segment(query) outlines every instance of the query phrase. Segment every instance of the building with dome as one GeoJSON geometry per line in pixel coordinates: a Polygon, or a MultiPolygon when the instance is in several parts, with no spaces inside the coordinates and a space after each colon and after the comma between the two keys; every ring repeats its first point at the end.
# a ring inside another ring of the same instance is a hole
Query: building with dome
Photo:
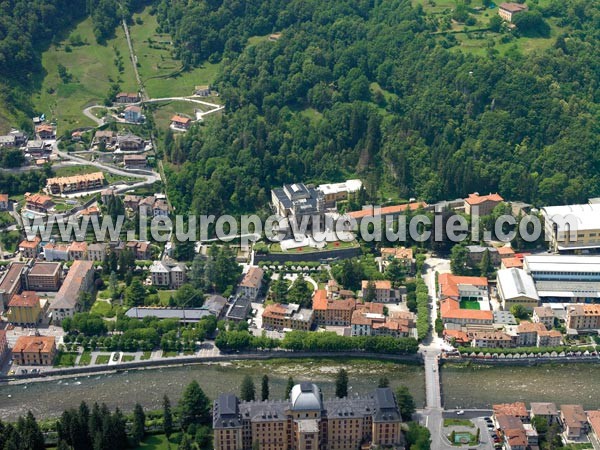
{"type": "Polygon", "coordinates": [[[321,391],[316,384],[305,382],[294,386],[287,401],[263,401],[241,402],[234,394],[221,394],[213,405],[214,450],[252,450],[257,447],[263,450],[363,450],[375,448],[404,449],[401,428],[402,422],[397,402],[391,388],[378,388],[369,395],[338,399],[324,400],[321,391]]]}

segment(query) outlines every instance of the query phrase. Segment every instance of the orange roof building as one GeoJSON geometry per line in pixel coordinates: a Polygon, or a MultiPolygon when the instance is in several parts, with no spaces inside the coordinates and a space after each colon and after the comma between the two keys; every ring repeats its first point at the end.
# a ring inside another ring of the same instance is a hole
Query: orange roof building
{"type": "Polygon", "coordinates": [[[350,218],[354,219],[358,222],[365,217],[380,216],[396,216],[409,211],[414,211],[427,206],[427,204],[423,202],[414,202],[405,204],[383,207],[379,208],[371,206],[358,211],[355,211],[345,214],[350,218]]]}
{"type": "Polygon", "coordinates": [[[465,212],[469,215],[475,214],[481,216],[485,216],[490,214],[497,205],[503,201],[503,199],[498,193],[481,196],[477,193],[472,193],[474,194],[469,194],[468,198],[466,198],[464,202],[465,212]]]}
{"type": "Polygon", "coordinates": [[[529,417],[526,406],[524,402],[515,402],[513,403],[495,404],[492,408],[495,416],[504,415],[512,416],[523,419],[527,420],[529,417]]]}
{"type": "Polygon", "coordinates": [[[178,129],[185,129],[187,130],[191,125],[192,121],[190,118],[181,116],[179,115],[174,115],[171,119],[171,126],[178,129]]]}
{"type": "Polygon", "coordinates": [[[440,312],[442,320],[444,324],[455,324],[463,326],[476,324],[479,325],[492,325],[494,317],[492,311],[465,309],[460,309],[460,303],[456,300],[449,298],[441,302],[440,312]]]}
{"type": "Polygon", "coordinates": [[[356,307],[356,300],[353,298],[339,299],[335,299],[327,296],[327,291],[323,289],[318,289],[313,296],[313,309],[315,322],[319,325],[348,326],[351,322],[353,312],[356,307]]]}
{"type": "Polygon", "coordinates": [[[456,300],[461,300],[467,298],[471,299],[475,298],[479,300],[488,300],[488,280],[484,277],[459,276],[447,273],[440,274],[438,279],[440,300],[443,300],[449,298],[456,300]]]}
{"type": "Polygon", "coordinates": [[[12,350],[13,358],[15,364],[22,365],[42,365],[47,366],[52,365],[54,359],[56,355],[56,345],[54,336],[20,336],[17,340],[12,350]]]}
{"type": "Polygon", "coordinates": [[[56,195],[68,193],[101,188],[105,183],[105,178],[103,172],[96,172],[87,174],[65,177],[49,178],[47,181],[47,189],[49,193],[56,195]]]}

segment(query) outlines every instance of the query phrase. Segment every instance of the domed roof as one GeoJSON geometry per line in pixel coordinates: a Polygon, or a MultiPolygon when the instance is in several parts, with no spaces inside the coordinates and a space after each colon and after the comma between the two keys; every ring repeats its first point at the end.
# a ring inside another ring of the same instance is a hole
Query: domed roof
{"type": "Polygon", "coordinates": [[[290,398],[292,405],[291,409],[294,411],[321,411],[323,408],[320,389],[314,384],[305,382],[294,386],[291,391],[290,398]]]}

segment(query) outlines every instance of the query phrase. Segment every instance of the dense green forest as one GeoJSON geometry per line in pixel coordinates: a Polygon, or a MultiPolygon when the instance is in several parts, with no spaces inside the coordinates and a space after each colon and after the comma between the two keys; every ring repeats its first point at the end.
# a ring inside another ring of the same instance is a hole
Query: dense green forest
{"type": "Polygon", "coordinates": [[[454,49],[451,38],[439,38],[443,25],[407,0],[337,0],[325,3],[314,0],[243,2],[232,0],[179,1],[162,0],[157,7],[160,26],[173,34],[181,57],[189,64],[222,58],[223,68],[216,84],[228,112],[178,139],[167,136],[165,154],[170,163],[170,196],[178,210],[206,213],[251,211],[266,205],[270,187],[293,181],[339,181],[353,175],[365,179],[368,193],[373,201],[385,201],[388,196],[402,198],[417,197],[428,201],[463,196],[470,192],[499,191],[506,198],[545,204],[580,201],[600,193],[599,103],[600,99],[600,7],[597,2],[551,0],[539,5],[533,0],[530,13],[513,33],[547,33],[545,19],[558,20],[569,32],[556,37],[553,47],[524,55],[517,46],[502,55],[492,47],[481,57],[454,49]],[[278,41],[263,40],[246,46],[248,37],[277,31],[283,33],[278,41]]]}

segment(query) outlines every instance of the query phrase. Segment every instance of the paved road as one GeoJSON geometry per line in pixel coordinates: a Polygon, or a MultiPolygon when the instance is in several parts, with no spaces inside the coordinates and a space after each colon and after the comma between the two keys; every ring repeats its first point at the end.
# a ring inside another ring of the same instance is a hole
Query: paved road
{"type": "Polygon", "coordinates": [[[141,94],[142,100],[146,100],[146,95],[144,87],[140,76],[138,71],[137,64],[137,57],[134,50],[131,39],[127,23],[124,18],[122,22],[129,50],[131,62],[132,62],[134,72],[139,89],[141,94]]]}
{"type": "Polygon", "coordinates": [[[89,107],[88,107],[83,110],[83,114],[97,124],[97,126],[101,126],[104,125],[104,120],[99,118],[92,113],[92,110],[97,108],[101,108],[103,106],[97,105],[93,105],[89,107]]]}

